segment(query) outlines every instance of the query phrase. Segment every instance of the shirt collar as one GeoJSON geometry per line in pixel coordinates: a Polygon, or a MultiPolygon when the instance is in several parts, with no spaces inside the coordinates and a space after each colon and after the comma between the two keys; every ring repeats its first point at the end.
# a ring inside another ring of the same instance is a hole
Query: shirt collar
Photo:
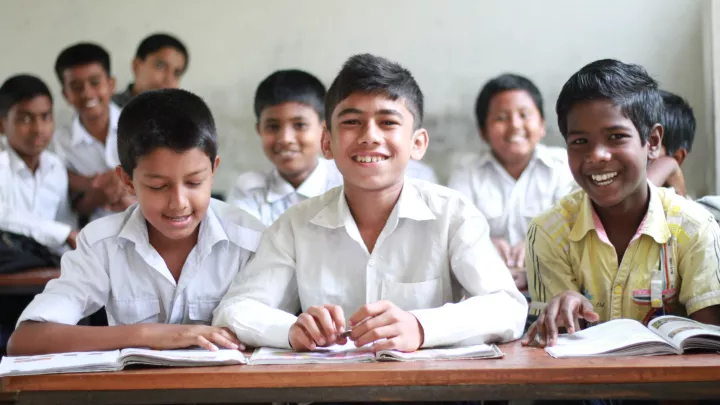
{"type": "MultiPolygon", "coordinates": [[[[638,235],[644,234],[650,236],[658,243],[667,243],[671,235],[669,227],[667,223],[665,211],[656,187],[648,181],[650,200],[647,212],[636,233],[638,235]]],[[[569,235],[569,239],[574,242],[577,242],[584,238],[589,231],[594,230],[598,233],[604,232],[604,229],[599,230],[596,226],[594,219],[594,210],[590,199],[585,192],[583,197],[577,217],[569,235]]]]}
{"type": "Polygon", "coordinates": [[[266,201],[269,203],[274,203],[285,198],[294,193],[296,193],[306,198],[310,198],[318,196],[326,192],[328,171],[327,162],[319,158],[315,168],[300,186],[296,189],[280,175],[277,169],[273,169],[270,176],[270,186],[266,195],[266,201]]]}
{"type": "MultiPolygon", "coordinates": [[[[13,148],[8,145],[6,150],[8,155],[8,164],[13,173],[19,173],[25,171],[31,173],[29,168],[26,164],[13,148]]],[[[46,173],[54,168],[55,162],[49,158],[47,151],[43,151],[40,156],[38,171],[43,174],[46,173]]]]}
{"type": "MultiPolygon", "coordinates": [[[[421,194],[414,183],[406,178],[399,198],[390,217],[393,218],[395,212],[397,212],[397,218],[405,218],[417,221],[434,220],[436,217],[421,194]]],[[[331,229],[347,226],[354,221],[345,197],[344,186],[333,190],[334,194],[330,202],[309,221],[316,225],[331,229]]]]}
{"type": "MultiPolygon", "coordinates": [[[[85,128],[80,121],[79,115],[75,114],[72,123],[71,129],[72,141],[72,145],[76,146],[83,143],[87,144],[91,144],[98,141],[93,137],[89,133],[85,128]]],[[[109,120],[108,135],[105,142],[112,141],[112,134],[116,134],[118,122],[121,110],[115,103],[111,102],[109,104],[109,120]]]]}
{"type": "MultiPolygon", "coordinates": [[[[555,161],[552,154],[550,149],[546,146],[541,144],[536,144],[535,149],[528,165],[528,168],[536,160],[541,162],[550,168],[555,167],[555,161]]],[[[492,163],[498,165],[498,167],[503,167],[501,163],[496,158],[492,153],[492,151],[488,151],[479,157],[477,164],[482,166],[488,164],[492,163]]]]}

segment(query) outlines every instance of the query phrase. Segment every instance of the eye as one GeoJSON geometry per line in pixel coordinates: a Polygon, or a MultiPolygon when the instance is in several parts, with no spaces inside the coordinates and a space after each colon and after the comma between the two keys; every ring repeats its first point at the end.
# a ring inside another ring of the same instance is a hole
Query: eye
{"type": "Polygon", "coordinates": [[[570,141],[570,144],[573,145],[578,145],[587,144],[587,140],[583,138],[577,138],[575,139],[570,141]]]}
{"type": "Polygon", "coordinates": [[[627,136],[629,135],[618,133],[610,135],[610,139],[613,140],[618,140],[629,137],[627,136]]]}
{"type": "Polygon", "coordinates": [[[342,123],[340,124],[347,125],[359,125],[360,123],[360,121],[356,119],[348,119],[340,122],[342,123]]]}
{"type": "Polygon", "coordinates": [[[200,181],[198,182],[188,182],[187,185],[192,188],[199,187],[204,182],[200,181]]]}
{"type": "Polygon", "coordinates": [[[265,130],[269,132],[275,132],[279,131],[280,127],[280,125],[276,124],[266,124],[265,126],[265,130]]]}
{"type": "Polygon", "coordinates": [[[166,67],[166,63],[163,61],[157,61],[155,65],[157,69],[164,69],[166,67]]]}
{"type": "Polygon", "coordinates": [[[166,186],[165,185],[159,186],[152,186],[148,185],[147,187],[152,190],[155,191],[160,191],[166,188],[166,186]]]}
{"type": "Polygon", "coordinates": [[[391,120],[385,120],[381,121],[381,124],[385,126],[395,126],[400,125],[399,122],[391,120]]]}
{"type": "Polygon", "coordinates": [[[302,130],[308,127],[308,124],[301,122],[299,122],[294,124],[294,128],[297,130],[302,130]]]}
{"type": "Polygon", "coordinates": [[[90,80],[90,84],[94,87],[96,87],[100,85],[101,84],[101,80],[98,78],[94,78],[90,80]]]}

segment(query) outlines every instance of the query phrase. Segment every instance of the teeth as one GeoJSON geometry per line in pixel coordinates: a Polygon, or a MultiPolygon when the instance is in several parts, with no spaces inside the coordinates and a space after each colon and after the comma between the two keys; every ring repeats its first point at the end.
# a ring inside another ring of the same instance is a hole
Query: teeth
{"type": "Polygon", "coordinates": [[[509,140],[510,143],[519,143],[526,142],[527,140],[524,134],[517,134],[512,136],[511,136],[509,140]]]}
{"type": "Polygon", "coordinates": [[[374,163],[386,160],[388,158],[384,156],[356,156],[352,158],[357,162],[364,163],[374,163]]]}
{"type": "Polygon", "coordinates": [[[619,173],[615,172],[610,172],[612,173],[592,174],[591,176],[592,180],[597,183],[601,185],[606,185],[612,183],[612,182],[617,175],[619,173]]]}
{"type": "Polygon", "coordinates": [[[166,216],[166,217],[172,221],[180,222],[183,221],[189,217],[189,216],[174,217],[166,216]]]}
{"type": "Polygon", "coordinates": [[[282,156],[288,156],[293,155],[297,152],[296,151],[288,150],[284,150],[277,153],[282,156]]]}
{"type": "Polygon", "coordinates": [[[86,108],[90,108],[94,107],[99,104],[99,101],[97,100],[90,100],[92,101],[88,101],[85,106],[86,108]]]}

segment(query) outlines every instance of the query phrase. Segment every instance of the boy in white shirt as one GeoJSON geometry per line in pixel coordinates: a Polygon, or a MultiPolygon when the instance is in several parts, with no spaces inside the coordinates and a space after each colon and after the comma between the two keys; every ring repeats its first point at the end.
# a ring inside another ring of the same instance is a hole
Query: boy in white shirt
{"type": "Polygon", "coordinates": [[[408,159],[421,159],[428,145],[428,133],[422,128],[423,96],[410,72],[389,60],[366,54],[348,59],[326,96],[327,127],[323,135],[322,147],[326,158],[335,160],[344,180],[344,186],[293,206],[266,231],[254,260],[239,274],[214,314],[214,325],[230,328],[245,344],[291,348],[302,351],[347,341],[339,334],[351,327],[350,337],[358,346],[373,343],[373,350],[392,349],[411,352],[422,347],[516,340],[522,333],[527,311],[526,299],[517,290],[506,268],[493,249],[486,220],[470,202],[450,189],[404,177],[408,159]]]}
{"type": "Polygon", "coordinates": [[[120,110],[111,100],[115,85],[115,80],[110,73],[110,57],[107,51],[98,45],[90,43],[79,43],[62,50],[55,63],[55,71],[62,87],[64,97],[72,106],[76,113],[70,125],[59,127],[53,139],[52,147],[62,160],[68,169],[69,183],[74,210],[82,217],[93,220],[115,211],[124,211],[134,200],[126,191],[121,181],[115,174],[115,168],[120,164],[117,149],[117,126],[120,110]]]}
{"type": "Polygon", "coordinates": [[[568,166],[566,149],[545,146],[538,143],[546,134],[541,93],[531,81],[524,77],[511,74],[504,74],[489,81],[482,88],[476,101],[475,112],[481,138],[489,145],[490,150],[480,157],[454,170],[447,185],[470,198],[487,219],[490,226],[490,234],[497,251],[510,269],[519,288],[528,286],[524,270],[525,254],[525,237],[529,221],[534,217],[550,207],[572,189],[574,183],[568,166]]]}
{"type": "Polygon", "coordinates": [[[227,201],[250,212],[268,226],[290,207],[308,198],[314,197],[342,184],[342,178],[334,163],[320,158],[320,146],[324,122],[324,105],[325,87],[315,76],[300,70],[281,70],[273,73],[260,83],[255,93],[254,109],[257,120],[256,129],[261,138],[264,153],[275,167],[267,172],[254,171],[240,174],[228,194],[227,201]]]}
{"type": "Polygon", "coordinates": [[[143,93],[132,100],[122,113],[118,126],[118,148],[121,164],[116,171],[132,196],[137,197],[138,203],[125,211],[91,222],[78,236],[77,249],[62,256],[62,277],[49,283],[43,293],[36,296],[20,317],[19,325],[11,339],[8,352],[15,355],[79,351],[110,350],[128,347],[148,347],[158,349],[182,348],[197,345],[212,350],[220,346],[233,349],[242,347],[233,334],[225,329],[209,326],[213,310],[228,288],[234,276],[245,266],[255,249],[263,228],[261,223],[244,211],[210,199],[212,181],[219,163],[215,125],[211,112],[200,98],[183,90],[169,89],[143,93]],[[77,321],[105,306],[110,327],[76,326],[77,321]]]}

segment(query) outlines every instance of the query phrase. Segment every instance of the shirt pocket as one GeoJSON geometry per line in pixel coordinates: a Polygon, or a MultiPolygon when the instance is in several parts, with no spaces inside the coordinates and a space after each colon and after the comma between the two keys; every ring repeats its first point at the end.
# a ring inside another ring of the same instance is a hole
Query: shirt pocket
{"type": "Polygon", "coordinates": [[[441,278],[429,280],[420,282],[404,283],[385,279],[382,283],[381,295],[382,299],[390,301],[405,311],[434,308],[442,306],[444,302],[443,283],[441,278]]]}
{"type": "Polygon", "coordinates": [[[188,312],[188,324],[199,324],[210,325],[212,321],[212,314],[219,304],[220,300],[196,300],[190,302],[188,312]]]}
{"type": "Polygon", "coordinates": [[[114,305],[116,309],[113,317],[114,317],[118,324],[129,325],[143,323],[158,323],[159,321],[160,309],[158,300],[134,300],[132,301],[115,301],[114,305]]]}

